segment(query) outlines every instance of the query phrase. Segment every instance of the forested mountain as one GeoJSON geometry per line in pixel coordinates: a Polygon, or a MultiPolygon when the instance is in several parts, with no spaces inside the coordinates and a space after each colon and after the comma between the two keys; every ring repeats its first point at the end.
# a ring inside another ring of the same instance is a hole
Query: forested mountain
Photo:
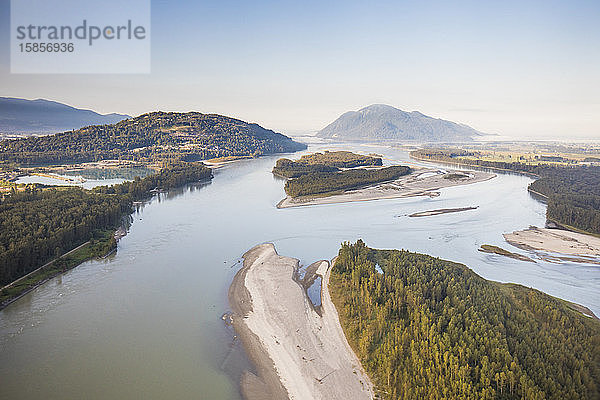
{"type": "Polygon", "coordinates": [[[406,141],[437,142],[470,141],[475,136],[485,135],[466,125],[427,116],[417,111],[406,112],[388,105],[375,104],[356,111],[346,112],[333,122],[320,131],[317,136],[330,139],[353,141],[406,141]]]}
{"type": "Polygon", "coordinates": [[[190,161],[226,156],[261,155],[266,154],[297,151],[307,147],[281,134],[263,128],[258,125],[215,114],[154,112],[111,125],[100,125],[86,127],[73,132],[65,132],[50,136],[0,141],[0,160],[27,165],[35,165],[95,161],[103,159],[127,159],[143,161],[168,160],[176,159],[190,161]]]}
{"type": "Polygon", "coordinates": [[[41,188],[31,185],[23,192],[16,192],[2,198],[0,204],[0,285],[4,285],[32,271],[54,258],[89,240],[99,230],[116,228],[123,216],[131,211],[132,201],[140,200],[150,196],[153,189],[169,189],[189,183],[212,178],[212,171],[200,163],[177,163],[166,166],[157,174],[112,186],[103,186],[90,190],[74,187],[41,188]]]}
{"type": "Polygon", "coordinates": [[[538,179],[530,185],[530,189],[547,197],[547,218],[559,224],[578,229],[589,233],[600,234],[600,166],[584,166],[560,167],[543,164],[538,165],[515,162],[500,162],[474,159],[465,157],[474,155],[468,151],[444,149],[425,149],[412,152],[411,155],[421,159],[456,163],[487,168],[495,168],[535,175],[538,179]]]}
{"type": "Polygon", "coordinates": [[[360,239],[356,244],[343,244],[331,273],[330,288],[345,334],[383,399],[600,399],[600,322],[571,309],[566,303],[536,290],[513,284],[503,284],[485,280],[463,265],[420,254],[405,251],[368,249],[360,239]],[[376,266],[380,267],[383,273],[377,272],[376,266]]]}
{"type": "Polygon", "coordinates": [[[0,133],[17,134],[49,134],[76,129],[91,125],[112,124],[131,117],[127,115],[113,113],[104,115],[89,110],[79,109],[60,103],[43,99],[31,100],[16,98],[0,97],[0,133]]]}

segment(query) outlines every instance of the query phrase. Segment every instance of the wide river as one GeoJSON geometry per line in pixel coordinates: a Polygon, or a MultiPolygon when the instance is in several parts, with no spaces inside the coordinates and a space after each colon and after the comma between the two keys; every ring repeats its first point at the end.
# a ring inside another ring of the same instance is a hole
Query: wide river
{"type": "MultiPolygon", "coordinates": [[[[233,334],[220,317],[228,310],[227,290],[243,253],[260,242],[273,242],[280,254],[299,258],[303,265],[335,256],[342,242],[362,239],[371,247],[409,249],[464,263],[485,278],[506,282],[516,282],[587,306],[600,316],[600,266],[573,264],[529,263],[476,251],[481,244],[493,244],[521,253],[503,241],[502,234],[534,225],[544,226],[545,205],[531,197],[525,189],[532,179],[523,176],[504,174],[485,182],[442,190],[438,198],[418,197],[276,210],[275,205],[284,197],[283,182],[269,173],[278,156],[235,162],[216,171],[213,183],[193,186],[156,197],[137,211],[128,235],[119,241],[118,252],[108,259],[87,262],[31,292],[0,312],[0,398],[5,399],[239,399],[238,376],[249,365],[233,334]],[[412,212],[479,205],[477,210],[419,218],[406,217],[412,212]]],[[[393,160],[417,165],[404,150],[380,147],[356,146],[327,146],[385,155],[387,164],[393,160]]],[[[312,145],[310,151],[319,150],[323,145],[312,145]]]]}

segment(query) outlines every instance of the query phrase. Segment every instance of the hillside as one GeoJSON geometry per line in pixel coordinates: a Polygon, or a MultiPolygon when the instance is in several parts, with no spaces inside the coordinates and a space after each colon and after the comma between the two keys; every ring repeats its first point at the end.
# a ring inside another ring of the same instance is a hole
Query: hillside
{"type": "Polygon", "coordinates": [[[306,148],[305,144],[298,143],[283,135],[264,128],[258,125],[219,115],[194,112],[184,113],[153,112],[119,122],[112,125],[99,125],[86,127],[73,132],[66,132],[49,136],[0,141],[0,160],[26,165],[37,165],[95,161],[103,159],[127,159],[143,161],[150,161],[168,159],[178,159],[190,161],[227,156],[254,156],[268,154],[299,151],[306,148]]]}
{"type": "Polygon", "coordinates": [[[485,280],[463,265],[420,254],[395,250],[372,250],[359,240],[356,244],[343,244],[330,277],[330,290],[346,335],[379,392],[386,399],[464,398],[476,399],[597,399],[600,395],[600,321],[582,315],[564,302],[536,290],[513,284],[504,284],[485,280]]]}
{"type": "Polygon", "coordinates": [[[347,112],[316,134],[322,138],[351,141],[405,141],[438,142],[470,141],[473,137],[484,135],[469,126],[427,116],[417,111],[406,112],[388,105],[375,104],[356,111],[347,112]]]}
{"type": "Polygon", "coordinates": [[[16,98],[0,97],[0,134],[20,134],[24,135],[35,134],[51,134],[81,128],[85,126],[94,125],[112,124],[131,117],[127,115],[113,113],[103,115],[90,110],[80,109],[56,102],[42,99],[31,100],[16,98]]]}

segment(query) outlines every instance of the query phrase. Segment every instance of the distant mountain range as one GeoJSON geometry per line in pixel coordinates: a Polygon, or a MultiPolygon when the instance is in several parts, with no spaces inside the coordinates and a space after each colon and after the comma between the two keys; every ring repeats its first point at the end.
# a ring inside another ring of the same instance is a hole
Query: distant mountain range
{"type": "Polygon", "coordinates": [[[79,109],[57,102],[41,99],[33,100],[5,97],[0,97],[0,134],[25,134],[23,135],[57,133],[81,128],[85,126],[112,124],[131,117],[128,115],[114,113],[103,115],[90,110],[79,109]]]}
{"type": "Polygon", "coordinates": [[[417,111],[407,112],[388,105],[374,104],[356,111],[346,112],[333,122],[318,132],[317,136],[322,138],[352,141],[408,141],[431,142],[446,142],[467,141],[476,136],[486,135],[466,125],[427,116],[417,111]]]}

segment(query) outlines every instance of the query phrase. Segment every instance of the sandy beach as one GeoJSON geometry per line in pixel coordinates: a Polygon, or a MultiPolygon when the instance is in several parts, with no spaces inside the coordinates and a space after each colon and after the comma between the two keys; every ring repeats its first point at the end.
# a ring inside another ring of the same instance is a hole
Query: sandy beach
{"type": "Polygon", "coordinates": [[[229,298],[233,311],[233,325],[240,337],[249,356],[256,367],[256,373],[247,372],[242,380],[242,393],[247,400],[264,399],[372,399],[374,395],[372,384],[362,369],[359,361],[346,340],[335,308],[329,296],[327,288],[329,276],[330,263],[325,261],[315,264],[316,274],[322,277],[320,316],[310,301],[303,287],[294,279],[298,266],[298,260],[292,258],[279,256],[272,244],[261,244],[248,251],[244,256],[244,266],[236,275],[229,291],[229,298]]]}
{"type": "Polygon", "coordinates": [[[519,248],[527,250],[534,250],[580,256],[600,257],[600,238],[593,236],[564,230],[533,227],[527,229],[508,233],[503,235],[507,242],[519,248]]]}
{"type": "Polygon", "coordinates": [[[438,190],[448,187],[470,184],[485,181],[494,178],[495,174],[482,171],[457,171],[427,168],[417,168],[410,174],[393,181],[378,184],[355,190],[350,190],[343,193],[329,196],[311,196],[295,198],[287,197],[278,203],[277,208],[285,208],[303,206],[351,202],[420,196],[427,196],[434,197],[439,195],[438,190]],[[456,179],[447,179],[453,173],[461,176],[456,179]]]}

